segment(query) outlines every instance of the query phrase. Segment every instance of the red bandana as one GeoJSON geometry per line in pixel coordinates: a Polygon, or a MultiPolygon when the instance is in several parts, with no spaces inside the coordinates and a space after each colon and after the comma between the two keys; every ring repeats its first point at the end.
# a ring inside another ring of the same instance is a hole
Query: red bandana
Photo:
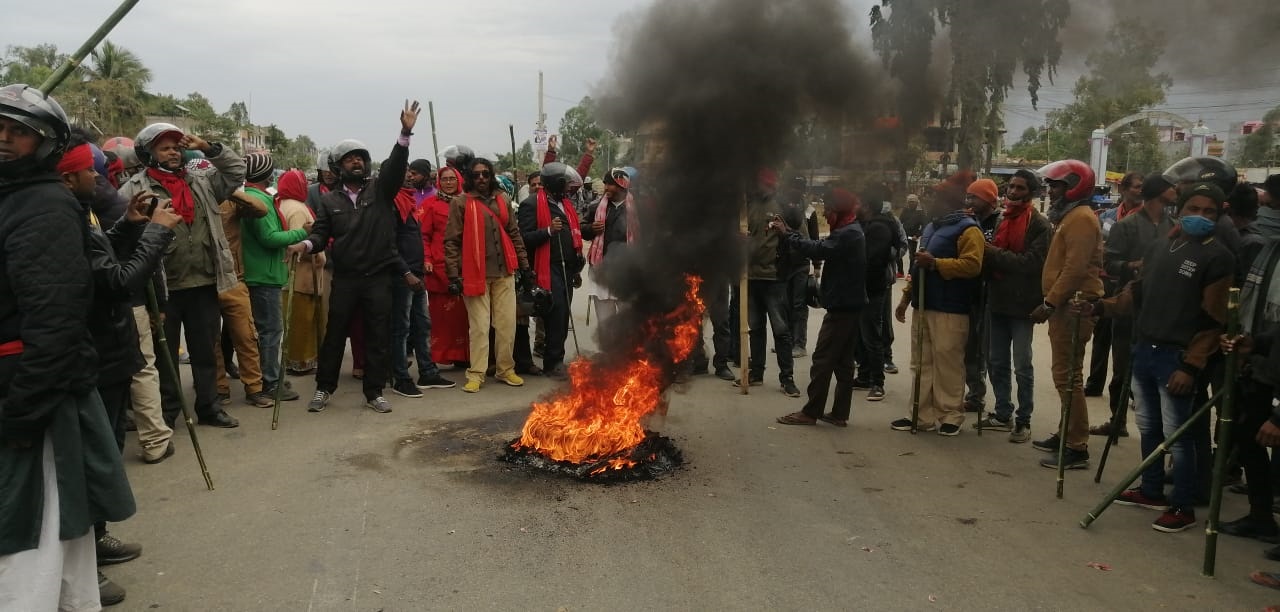
{"type": "Polygon", "coordinates": [[[185,182],[186,170],[182,169],[176,172],[170,172],[154,167],[148,167],[146,171],[148,176],[159,183],[162,188],[168,193],[172,201],[172,209],[181,216],[185,223],[189,225],[193,223],[195,218],[194,197],[189,185],[185,182]]]}

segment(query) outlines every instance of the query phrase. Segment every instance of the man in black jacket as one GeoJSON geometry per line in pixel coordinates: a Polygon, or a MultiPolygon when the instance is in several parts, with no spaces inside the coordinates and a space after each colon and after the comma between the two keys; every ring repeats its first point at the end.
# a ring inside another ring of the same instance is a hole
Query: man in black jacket
{"type": "Polygon", "coordinates": [[[0,268],[0,482],[6,483],[0,502],[0,610],[96,609],[101,605],[92,524],[102,521],[121,521],[134,514],[135,504],[104,407],[95,389],[98,360],[87,320],[92,304],[93,287],[82,209],[54,170],[70,139],[67,117],[57,103],[32,87],[16,84],[0,88],[0,256],[6,264],[0,268]]]}
{"type": "Polygon", "coordinates": [[[886,358],[885,354],[886,342],[891,342],[885,335],[885,321],[891,299],[889,290],[894,283],[895,275],[893,264],[894,245],[897,241],[897,221],[881,208],[873,215],[867,207],[881,206],[887,195],[887,191],[877,185],[866,192],[868,203],[862,205],[863,215],[867,220],[862,225],[865,236],[866,263],[865,282],[868,303],[860,318],[859,340],[857,347],[858,374],[853,387],[868,389],[867,401],[881,401],[885,398],[884,383],[886,358]]]}
{"type": "Polygon", "coordinates": [[[518,220],[522,236],[538,285],[551,293],[551,308],[542,320],[546,323],[546,339],[543,354],[544,363],[543,370],[547,376],[562,380],[567,378],[567,371],[564,364],[565,344],[568,334],[572,288],[570,280],[580,271],[584,261],[582,257],[582,234],[576,210],[568,195],[568,168],[563,163],[553,162],[543,167],[541,174],[543,188],[534,192],[519,207],[518,220]]]}
{"type": "MultiPolygon", "coordinates": [[[[814,425],[819,419],[838,427],[847,427],[851,412],[853,391],[854,355],[859,333],[859,316],[867,304],[865,277],[867,266],[863,232],[858,220],[860,204],[855,195],[843,189],[834,189],[826,208],[825,215],[831,230],[827,238],[819,241],[805,240],[793,231],[787,238],[788,247],[813,258],[823,260],[825,270],[820,290],[821,302],[826,311],[812,357],[811,380],[807,390],[808,399],[802,410],[777,418],[778,423],[790,425],[814,425]],[[832,410],[824,414],[831,378],[834,374],[837,380],[832,410]]],[[[787,232],[786,223],[776,220],[770,223],[771,232],[787,232]]]]}
{"type": "Polygon", "coordinates": [[[365,406],[379,413],[391,412],[391,405],[382,395],[389,373],[388,351],[390,346],[391,282],[401,282],[416,292],[423,290],[423,281],[408,269],[396,246],[397,216],[394,200],[402,185],[408,166],[409,140],[420,111],[418,102],[406,103],[400,115],[401,133],[376,181],[369,181],[371,155],[358,141],[342,141],[332,153],[333,170],[341,175],[341,188],[325,194],[316,212],[316,220],[307,239],[288,248],[288,257],[331,249],[334,270],[327,327],[320,353],[316,377],[316,391],[307,409],[312,412],[323,412],[336,388],[351,317],[358,311],[364,320],[366,370],[363,382],[365,406]]]}

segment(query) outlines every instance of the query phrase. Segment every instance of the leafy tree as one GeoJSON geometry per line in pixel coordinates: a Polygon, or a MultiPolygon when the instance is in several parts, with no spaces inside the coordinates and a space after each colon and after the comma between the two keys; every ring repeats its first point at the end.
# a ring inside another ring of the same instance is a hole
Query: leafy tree
{"type": "Polygon", "coordinates": [[[628,141],[600,126],[597,122],[596,115],[598,103],[588,95],[575,106],[566,111],[560,122],[559,145],[559,159],[569,165],[576,165],[584,152],[588,138],[594,138],[598,143],[593,164],[589,172],[589,176],[600,177],[612,166],[625,165],[630,154],[628,141]]]}
{"type": "Polygon", "coordinates": [[[1280,145],[1277,141],[1277,125],[1280,125],[1280,105],[1265,113],[1263,117],[1261,126],[1243,139],[1241,150],[1235,160],[1236,164],[1243,167],[1274,166],[1280,157],[1280,145]]]}
{"type": "Polygon", "coordinates": [[[521,177],[541,168],[541,159],[534,160],[535,155],[531,141],[526,140],[522,146],[517,150],[514,162],[510,152],[495,154],[494,160],[500,171],[511,170],[521,177]]]}
{"type": "MultiPolygon", "coordinates": [[[[1075,99],[1062,109],[1049,112],[1047,117],[1053,141],[1063,147],[1054,151],[1055,155],[1088,160],[1090,151],[1089,138],[1094,129],[1110,124],[1124,117],[1161,104],[1172,81],[1168,74],[1152,72],[1164,49],[1165,41],[1163,32],[1158,29],[1146,27],[1133,18],[1124,18],[1112,26],[1102,47],[1090,53],[1086,61],[1089,72],[1078,79],[1073,90],[1075,99]]],[[[1125,171],[1126,160],[1131,170],[1150,172],[1162,169],[1165,165],[1156,128],[1142,121],[1126,127],[1127,136],[1112,134],[1113,145],[1108,158],[1108,169],[1116,171],[1125,171]]]]}
{"type": "Polygon", "coordinates": [[[91,56],[92,61],[86,70],[86,76],[92,80],[116,80],[121,81],[129,85],[139,92],[143,91],[150,82],[152,77],[151,72],[132,51],[116,45],[110,41],[105,41],[102,46],[92,51],[91,56]]]}
{"type": "Polygon", "coordinates": [[[951,47],[950,84],[940,116],[943,128],[955,128],[957,165],[967,169],[979,165],[984,144],[993,143],[1002,123],[999,110],[1008,93],[1019,64],[1027,77],[1032,104],[1037,104],[1042,75],[1052,79],[1062,49],[1057,37],[1070,12],[1068,0],[883,0],[871,10],[872,43],[891,74],[902,82],[896,104],[904,132],[899,138],[899,149],[907,149],[909,133],[920,129],[932,118],[932,95],[938,87],[929,80],[933,41],[940,28],[946,28],[951,47]]]}
{"type": "Polygon", "coordinates": [[[20,83],[36,86],[48,78],[67,55],[58,52],[55,44],[43,44],[32,47],[18,46],[7,46],[4,55],[0,60],[0,85],[20,83]]]}

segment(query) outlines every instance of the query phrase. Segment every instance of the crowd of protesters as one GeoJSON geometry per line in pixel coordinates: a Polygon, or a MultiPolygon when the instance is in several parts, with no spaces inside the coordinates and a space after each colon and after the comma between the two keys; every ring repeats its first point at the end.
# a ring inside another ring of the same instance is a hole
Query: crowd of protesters
{"type": "MultiPolygon", "coordinates": [[[[592,182],[593,140],[575,168],[559,160],[554,140],[540,167],[517,191],[515,177],[463,145],[448,148],[443,168],[409,154],[420,106],[405,102],[389,157],[376,168],[365,144],[346,139],[318,158],[313,174],[278,166],[268,152],[238,152],[163,122],[100,144],[70,123],[55,101],[27,85],[0,87],[0,242],[7,265],[0,275],[0,479],[19,484],[0,501],[0,589],[17,609],[111,605],[125,594],[95,567],[134,560],[142,548],[109,535],[106,526],[135,512],[122,461],[127,429],[136,428],[140,461],[152,465],[170,458],[185,383],[196,389],[191,405],[199,425],[233,429],[231,378],[241,381],[244,403],[264,409],[303,398],[288,377],[315,377],[307,411],[320,414],[334,401],[348,349],[369,411],[392,412],[385,389],[408,399],[456,386],[444,371],[461,371],[463,392],[476,393],[491,379],[518,388],[529,375],[566,379],[573,294],[640,230],[633,195],[635,168],[612,168],[592,182]],[[182,360],[192,380],[168,373],[182,360]]],[[[1131,400],[1143,453],[1154,451],[1219,387],[1237,384],[1244,408],[1237,432],[1236,489],[1249,495],[1250,515],[1220,525],[1223,533],[1266,540],[1280,536],[1272,511],[1276,477],[1267,448],[1280,444],[1280,412],[1272,407],[1280,374],[1280,277],[1280,174],[1258,187],[1239,181],[1233,168],[1214,158],[1187,158],[1159,176],[1126,175],[1115,207],[1095,206],[1093,170],[1070,159],[996,181],[961,172],[906,200],[897,215],[888,185],[827,186],[816,206],[808,181],[760,169],[746,208],[747,292],[711,284],[705,287],[715,359],[700,346],[682,376],[711,373],[736,385],[764,385],[770,343],[782,394],[805,399],[801,409],[777,418],[782,424],[848,427],[857,389],[873,402],[885,400],[885,374],[894,374],[892,320],[911,324],[914,409],[889,427],[956,437],[972,411],[978,429],[1007,432],[1010,443],[1030,442],[1034,402],[1033,341],[1037,324],[1047,324],[1054,387],[1071,411],[1061,431],[1032,442],[1049,468],[1085,469],[1091,435],[1129,435],[1125,415],[1131,400]],[[1090,429],[1085,399],[1108,388],[1113,418],[1090,429]],[[1242,288],[1241,336],[1225,336],[1228,289],[1242,288]],[[738,300],[746,300],[748,356],[742,364],[735,327],[738,300]],[[1223,356],[1234,351],[1245,359],[1239,381],[1223,380],[1223,356]],[[807,334],[809,309],[825,310],[810,354],[807,334]],[[812,358],[804,394],[795,380],[796,359],[812,358]],[[1083,368],[1092,337],[1092,368],[1083,368]],[[995,404],[986,412],[989,381],[995,404]]],[[[1155,465],[1117,503],[1158,510],[1153,528],[1174,533],[1196,525],[1195,508],[1208,498],[1211,449],[1207,419],[1172,446],[1171,493],[1162,466],[1155,465]]],[[[603,321],[626,309],[625,301],[594,282],[588,306],[603,321]]]]}

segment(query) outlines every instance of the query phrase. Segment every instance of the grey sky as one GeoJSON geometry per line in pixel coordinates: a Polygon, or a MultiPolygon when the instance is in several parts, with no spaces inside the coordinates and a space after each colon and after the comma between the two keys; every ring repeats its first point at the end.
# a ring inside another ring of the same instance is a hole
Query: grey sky
{"type": "MultiPolygon", "coordinates": [[[[650,4],[647,0],[448,2],[385,0],[357,2],[228,0],[201,2],[142,0],[108,38],[136,53],[153,72],[152,91],[183,97],[194,90],[206,95],[220,112],[236,101],[251,102],[251,120],[257,124],[275,123],[289,135],[308,134],[323,148],[346,137],[364,140],[378,156],[388,151],[398,129],[398,112],[405,98],[418,98],[425,107],[412,150],[415,156],[431,157],[430,130],[425,110],[427,100],[435,102],[440,148],[464,142],[486,156],[509,150],[508,124],[515,124],[518,145],[531,136],[536,118],[537,70],[544,70],[548,121],[553,132],[565,110],[577,103],[606,72],[615,22],[625,14],[650,4]]],[[[73,52],[117,4],[116,0],[61,0],[24,4],[17,10],[6,9],[0,24],[0,40],[5,45],[56,44],[61,51],[73,52]]]]}
{"type": "MultiPolygon", "coordinates": [[[[359,2],[226,0],[205,2],[142,0],[109,38],[135,52],[153,72],[151,90],[181,97],[196,90],[209,97],[220,112],[236,101],[251,102],[251,120],[260,125],[275,123],[289,135],[308,134],[323,148],[343,138],[361,138],[379,156],[388,151],[396,132],[397,111],[405,98],[435,101],[440,146],[467,143],[484,156],[509,150],[508,124],[515,124],[518,145],[530,137],[536,118],[537,70],[545,71],[548,124],[554,133],[561,116],[606,75],[618,21],[645,9],[652,0],[502,0],[484,3],[383,0],[359,2]]],[[[1166,108],[1194,120],[1200,118],[1221,135],[1231,122],[1258,118],[1280,98],[1280,74],[1256,74],[1253,84],[1212,78],[1190,81],[1172,69],[1175,84],[1166,108]]],[[[0,40],[6,45],[56,44],[63,52],[72,52],[116,5],[116,0],[58,0],[23,4],[0,19],[0,40]]],[[[1062,75],[1042,90],[1040,111],[1032,111],[1022,82],[1010,94],[1006,117],[1009,141],[1015,141],[1025,127],[1043,124],[1043,110],[1057,108],[1073,99],[1070,90],[1084,58],[1064,57],[1062,75]]],[[[868,37],[865,16],[873,0],[849,0],[857,37],[868,37]]],[[[431,157],[430,130],[424,113],[413,155],[431,157]]]]}

